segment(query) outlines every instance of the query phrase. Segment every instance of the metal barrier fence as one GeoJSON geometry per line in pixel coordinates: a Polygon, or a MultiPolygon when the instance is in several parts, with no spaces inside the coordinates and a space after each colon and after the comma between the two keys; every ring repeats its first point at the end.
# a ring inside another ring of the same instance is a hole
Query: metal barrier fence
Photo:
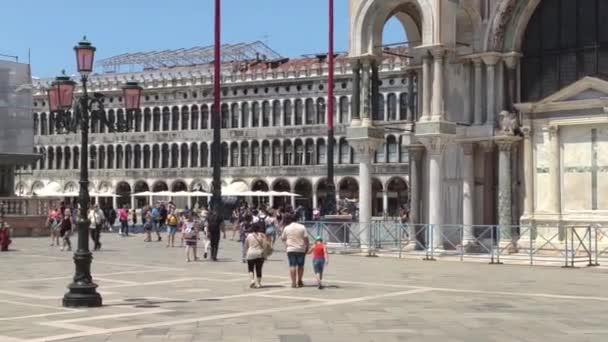
{"type": "Polygon", "coordinates": [[[552,225],[491,226],[435,225],[413,225],[382,221],[363,225],[356,222],[334,222],[315,221],[304,223],[311,238],[321,236],[331,250],[338,253],[358,253],[370,256],[391,255],[399,257],[420,257],[426,260],[434,260],[438,257],[463,261],[468,260],[485,260],[492,264],[510,263],[535,265],[540,263],[558,265],[565,267],[588,266],[597,266],[603,260],[608,263],[608,229],[597,225],[552,225]]]}

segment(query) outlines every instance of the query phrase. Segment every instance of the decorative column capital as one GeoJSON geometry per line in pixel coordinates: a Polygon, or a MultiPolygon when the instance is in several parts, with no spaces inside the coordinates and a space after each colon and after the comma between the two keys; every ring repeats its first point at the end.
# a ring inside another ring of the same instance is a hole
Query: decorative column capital
{"type": "Polygon", "coordinates": [[[511,52],[502,55],[503,58],[507,67],[512,70],[515,69],[519,60],[522,56],[522,54],[515,52],[511,52]]]}
{"type": "Polygon", "coordinates": [[[528,126],[524,126],[520,129],[525,138],[527,139],[531,137],[533,133],[533,131],[532,127],[528,126]]]}
{"type": "Polygon", "coordinates": [[[553,125],[546,128],[549,133],[550,138],[552,139],[556,137],[557,137],[559,130],[559,126],[555,125],[553,125]]]}
{"type": "Polygon", "coordinates": [[[500,140],[496,141],[496,145],[498,146],[499,151],[504,152],[510,152],[514,143],[518,141],[519,140],[513,139],[503,139],[505,140],[500,140]]]}
{"type": "Polygon", "coordinates": [[[479,146],[483,149],[484,153],[492,153],[494,150],[495,144],[494,146],[494,141],[484,141],[479,143],[479,146]]]}
{"type": "Polygon", "coordinates": [[[419,162],[422,158],[423,154],[425,150],[425,146],[421,144],[414,144],[416,145],[411,145],[407,146],[408,150],[408,152],[412,158],[413,159],[419,162]]]}
{"type": "Polygon", "coordinates": [[[355,72],[359,70],[361,66],[361,62],[359,57],[353,57],[349,59],[351,67],[351,69],[355,72]]]}
{"type": "Polygon", "coordinates": [[[446,49],[442,46],[437,46],[429,49],[430,54],[436,59],[442,59],[444,58],[446,53],[446,49]]]}
{"type": "Polygon", "coordinates": [[[436,136],[432,137],[426,137],[418,138],[425,148],[427,152],[431,155],[440,155],[444,152],[445,148],[453,142],[452,138],[445,136],[436,136]]]}
{"type": "Polygon", "coordinates": [[[490,52],[480,56],[484,63],[488,66],[494,66],[498,63],[501,58],[501,54],[494,52],[490,52]]]}

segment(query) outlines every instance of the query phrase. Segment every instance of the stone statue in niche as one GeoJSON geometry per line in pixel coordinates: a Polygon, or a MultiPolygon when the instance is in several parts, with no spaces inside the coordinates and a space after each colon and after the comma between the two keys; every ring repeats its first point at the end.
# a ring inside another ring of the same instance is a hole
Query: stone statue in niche
{"type": "Polygon", "coordinates": [[[509,136],[513,136],[520,135],[520,128],[518,120],[518,116],[517,113],[504,110],[500,114],[500,132],[504,135],[509,136]]]}

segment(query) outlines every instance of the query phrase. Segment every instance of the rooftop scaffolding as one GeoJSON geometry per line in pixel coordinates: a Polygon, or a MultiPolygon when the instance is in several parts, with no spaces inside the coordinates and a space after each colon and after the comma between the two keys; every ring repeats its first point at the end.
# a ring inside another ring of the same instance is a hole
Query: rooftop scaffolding
{"type": "MultiPolygon", "coordinates": [[[[177,49],[145,52],[126,53],[98,61],[97,65],[103,68],[104,73],[120,73],[122,67],[128,67],[130,72],[142,70],[169,68],[181,66],[186,66],[210,64],[213,62],[213,45],[209,46],[177,49]]],[[[221,50],[222,63],[235,63],[256,60],[275,60],[283,57],[259,40],[251,43],[223,44],[221,50]]]]}

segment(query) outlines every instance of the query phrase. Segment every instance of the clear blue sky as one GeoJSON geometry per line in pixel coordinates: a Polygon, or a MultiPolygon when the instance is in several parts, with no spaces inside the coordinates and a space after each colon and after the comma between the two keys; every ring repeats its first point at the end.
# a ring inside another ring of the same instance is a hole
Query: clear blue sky
{"type": "MultiPolygon", "coordinates": [[[[50,77],[57,75],[64,67],[70,74],[74,69],[73,46],[85,33],[97,48],[96,58],[104,58],[128,52],[181,48],[213,44],[213,0],[5,0],[1,0],[0,41],[0,54],[18,55],[21,61],[27,61],[28,49],[31,49],[33,76],[50,77]]],[[[295,57],[305,54],[327,51],[327,0],[222,0],[223,43],[249,42],[262,39],[283,56],[295,57]]],[[[348,44],[348,15],[347,0],[335,0],[336,51],[346,51],[348,44]]],[[[389,21],[385,29],[385,43],[405,41],[403,29],[395,21],[389,21]]]]}

